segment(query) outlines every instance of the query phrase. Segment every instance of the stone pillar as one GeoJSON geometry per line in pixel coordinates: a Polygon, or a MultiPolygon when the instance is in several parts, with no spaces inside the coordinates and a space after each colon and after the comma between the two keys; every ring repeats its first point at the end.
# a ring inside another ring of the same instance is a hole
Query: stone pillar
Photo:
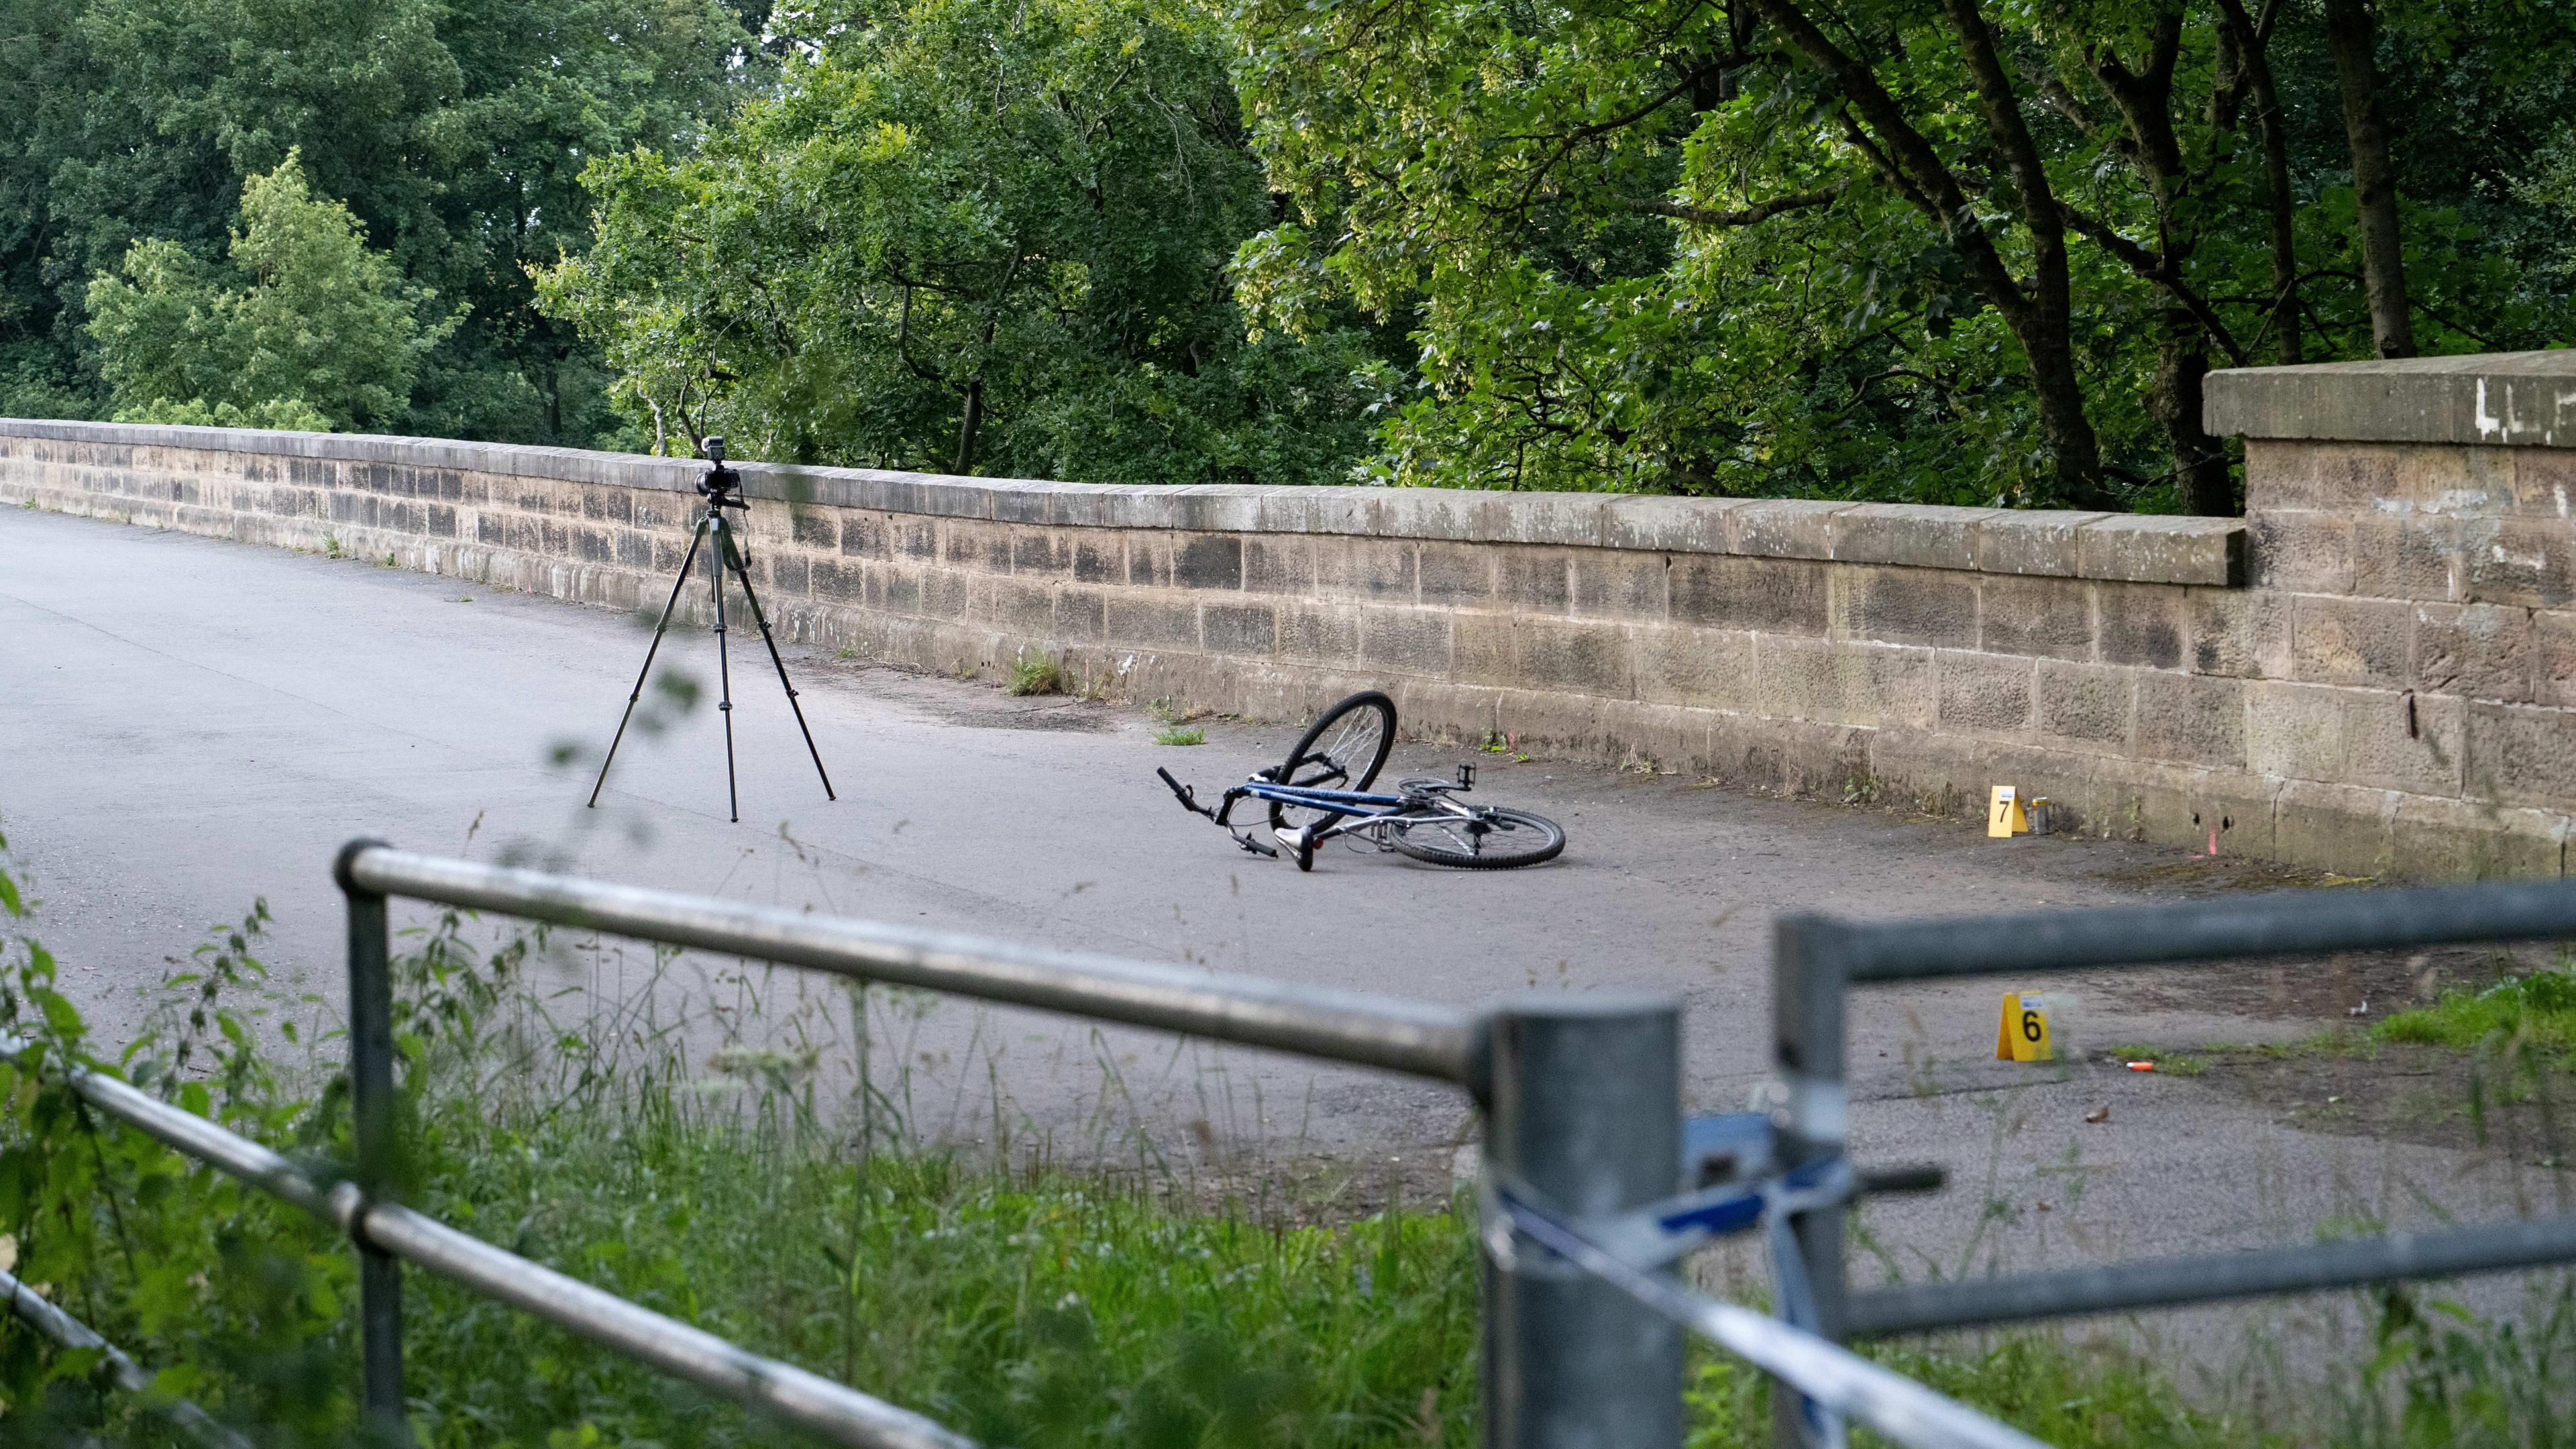
{"type": "Polygon", "coordinates": [[[2211,431],[2245,438],[2253,665],[2248,768],[2279,780],[2275,851],[2345,872],[2450,877],[2563,874],[2571,813],[2576,813],[2576,481],[2576,350],[2222,371],[2206,381],[2206,415],[2211,431]]]}

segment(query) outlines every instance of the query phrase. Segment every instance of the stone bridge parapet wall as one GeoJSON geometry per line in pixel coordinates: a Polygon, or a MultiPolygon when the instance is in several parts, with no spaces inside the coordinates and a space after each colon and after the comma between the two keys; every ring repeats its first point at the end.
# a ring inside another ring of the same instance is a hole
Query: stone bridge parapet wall
{"type": "MultiPolygon", "coordinates": [[[[2566,511],[2576,452],[2531,440],[2356,442],[2285,437],[2251,400],[2281,381],[2316,394],[2318,368],[2215,377],[2211,405],[2250,435],[2248,520],[1808,502],[1347,488],[1125,487],[745,465],[753,572],[783,636],[915,668],[994,676],[1032,652],[1058,656],[1077,687],[1264,717],[1295,718],[1358,686],[1389,688],[1409,728],[1779,790],[1975,814],[1992,783],[2047,796],[2081,829],[2282,859],[2348,874],[2559,874],[2576,796],[2576,530],[2566,511]]],[[[682,460],[432,440],[0,420],[0,501],[343,556],[624,609],[659,608],[686,543],[700,465],[682,460]]]]}

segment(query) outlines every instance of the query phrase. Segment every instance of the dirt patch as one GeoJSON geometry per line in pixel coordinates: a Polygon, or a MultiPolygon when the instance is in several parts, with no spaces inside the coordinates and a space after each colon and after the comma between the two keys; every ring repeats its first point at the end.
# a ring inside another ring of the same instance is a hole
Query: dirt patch
{"type": "Polygon", "coordinates": [[[2562,1072],[2514,1072],[2487,1053],[2368,1041],[2353,1033],[2341,1039],[2281,1049],[2170,1054],[2159,1066],[2179,1066],[2202,1083],[2257,1106],[2284,1125],[2308,1132],[2408,1142],[2477,1153],[2556,1170],[2576,1165],[2576,1078],[2562,1072]]]}
{"type": "Polygon", "coordinates": [[[982,708],[940,709],[934,712],[942,722],[967,728],[1095,733],[1114,731],[1118,720],[1105,706],[1085,700],[1021,706],[997,705],[982,708]]]}
{"type": "Polygon", "coordinates": [[[2523,975],[2548,963],[2555,947],[2479,945],[2236,962],[2138,972],[2114,978],[2105,974],[2100,984],[2123,1003],[2141,1009],[2234,1015],[2263,1020],[2305,1020],[2325,1023],[2374,1022],[2397,1011],[2431,1003],[2442,991],[2462,987],[2480,989],[2507,975],[2523,975]]]}

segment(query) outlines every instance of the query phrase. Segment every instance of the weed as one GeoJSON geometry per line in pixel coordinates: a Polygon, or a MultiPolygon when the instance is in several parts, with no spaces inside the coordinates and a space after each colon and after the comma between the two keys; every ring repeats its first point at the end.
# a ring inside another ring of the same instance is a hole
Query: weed
{"type": "MultiPolygon", "coordinates": [[[[2140,1044],[2114,1045],[2108,1049],[2110,1057],[2123,1062],[2141,1060],[2153,1061],[2156,1071],[2162,1074],[2187,1077],[2203,1075],[2211,1065],[2206,1056],[2140,1044]]],[[[2206,1048],[2208,1052],[2218,1048],[2206,1048]]]]}
{"type": "Polygon", "coordinates": [[[1061,660],[1041,652],[1022,653],[1012,664],[1007,693],[1013,696],[1031,696],[1054,695],[1062,692],[1064,680],[1061,660]]]}
{"type": "Polygon", "coordinates": [[[2563,958],[2556,968],[2508,979],[2479,991],[2457,988],[2444,992],[2432,1005],[2396,1013],[2376,1025],[2370,1034],[2378,1041],[2428,1044],[2460,1049],[2509,1042],[2561,1069],[2576,1067],[2576,976],[2563,958]]]}
{"type": "Polygon", "coordinates": [[[1209,717],[1211,711],[1203,707],[1179,705],[1169,699],[1157,697],[1147,704],[1148,714],[1166,726],[1178,726],[1209,717]]]}
{"type": "Polygon", "coordinates": [[[397,555],[390,550],[384,557],[382,566],[389,569],[398,567],[397,555]]]}
{"type": "Polygon", "coordinates": [[[341,559],[346,556],[342,545],[334,533],[326,532],[323,542],[323,551],[326,557],[334,560],[341,559]]]}
{"type": "Polygon", "coordinates": [[[852,646],[841,646],[836,653],[836,658],[843,660],[855,660],[858,656],[857,651],[852,646]]]}
{"type": "Polygon", "coordinates": [[[1154,733],[1153,738],[1157,744],[1169,746],[1196,746],[1206,743],[1204,728],[1194,725],[1185,726],[1173,725],[1154,733]]]}

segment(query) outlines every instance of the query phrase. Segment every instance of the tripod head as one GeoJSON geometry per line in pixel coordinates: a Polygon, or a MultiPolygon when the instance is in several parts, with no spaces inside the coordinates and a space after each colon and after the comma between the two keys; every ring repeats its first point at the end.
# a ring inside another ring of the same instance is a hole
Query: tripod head
{"type": "Polygon", "coordinates": [[[710,509],[734,508],[747,510],[747,502],[740,496],[741,474],[725,465],[726,440],[720,435],[709,435],[702,440],[701,446],[710,467],[697,489],[708,501],[710,509]]]}

